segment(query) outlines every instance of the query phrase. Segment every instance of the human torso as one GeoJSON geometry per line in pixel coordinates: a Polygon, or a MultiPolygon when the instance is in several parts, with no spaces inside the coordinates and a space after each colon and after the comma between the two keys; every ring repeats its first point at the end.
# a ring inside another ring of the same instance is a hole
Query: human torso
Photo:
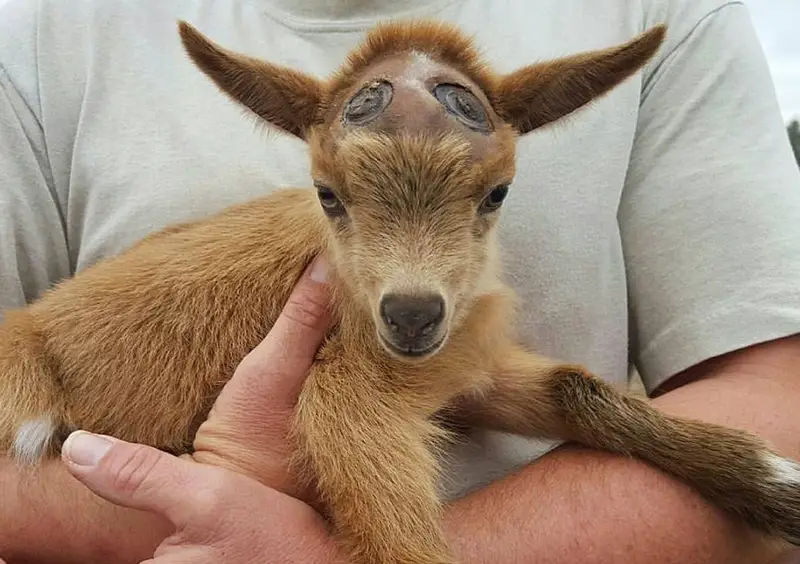
{"type": "MultiPolygon", "coordinates": [[[[361,37],[362,29],[299,28],[270,10],[267,2],[162,1],[148,0],[137,2],[52,2],[41,17],[49,33],[41,39],[39,96],[55,187],[65,225],[72,269],[76,272],[120,251],[159,228],[203,216],[285,186],[307,186],[311,181],[305,148],[301,141],[269,131],[221,94],[190,62],[181,49],[175,22],[183,18],[224,46],[325,77],[361,37]]],[[[557,126],[521,138],[518,147],[517,174],[501,218],[500,235],[508,283],[520,296],[519,332],[525,344],[541,353],[583,365],[613,383],[624,386],[628,371],[628,318],[625,271],[617,214],[637,122],[642,79],[638,76],[557,126]]],[[[445,18],[474,34],[481,49],[498,71],[510,71],[532,62],[623,42],[644,30],[645,15],[639,1],[516,0],[434,2],[412,15],[445,18]]],[[[455,454],[447,482],[451,495],[463,492],[533,458],[552,445],[493,433],[476,432],[455,454]]]]}

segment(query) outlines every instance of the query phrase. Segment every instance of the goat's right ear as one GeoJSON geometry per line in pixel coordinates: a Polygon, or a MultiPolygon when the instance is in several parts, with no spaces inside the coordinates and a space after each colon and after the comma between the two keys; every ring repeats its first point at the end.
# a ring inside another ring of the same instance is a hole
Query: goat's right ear
{"type": "Polygon", "coordinates": [[[214,43],[185,21],[180,21],[178,25],[180,36],[184,47],[194,64],[218,86],[221,90],[235,101],[250,109],[267,122],[305,141],[309,129],[317,123],[322,96],[323,86],[319,80],[301,72],[227,50],[214,43]]]}
{"type": "Polygon", "coordinates": [[[651,59],[663,42],[666,32],[666,26],[658,25],[628,42],[608,49],[587,52],[555,60],[527,66],[501,77],[495,89],[493,103],[500,116],[509,123],[521,134],[525,134],[537,128],[558,120],[608,92],[634,74],[651,59]]]}

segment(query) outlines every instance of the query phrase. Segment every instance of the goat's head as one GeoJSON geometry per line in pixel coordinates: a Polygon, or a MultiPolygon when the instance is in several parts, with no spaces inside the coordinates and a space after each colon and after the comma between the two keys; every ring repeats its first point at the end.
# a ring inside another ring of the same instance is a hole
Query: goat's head
{"type": "Polygon", "coordinates": [[[662,25],[620,46],[527,66],[507,75],[494,74],[480,58],[470,39],[448,24],[429,22],[390,23],[375,27],[328,80],[320,80],[305,73],[229,51],[211,42],[183,21],[178,25],[183,43],[193,62],[224,92],[270,125],[307,142],[321,211],[329,218],[332,261],[340,277],[373,317],[379,340],[389,353],[404,359],[423,358],[436,352],[464,318],[474,298],[488,291],[496,278],[494,228],[514,175],[516,137],[558,120],[609,91],[639,70],[655,54],[666,32],[662,25]]]}

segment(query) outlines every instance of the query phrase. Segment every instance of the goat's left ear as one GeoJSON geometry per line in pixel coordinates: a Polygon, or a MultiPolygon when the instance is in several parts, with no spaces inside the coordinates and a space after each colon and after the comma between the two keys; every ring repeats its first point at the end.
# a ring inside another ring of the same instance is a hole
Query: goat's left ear
{"type": "Polygon", "coordinates": [[[305,141],[309,129],[317,123],[322,96],[323,86],[318,79],[301,72],[227,50],[215,44],[188,23],[180,21],[178,25],[180,36],[184,47],[194,64],[204,73],[225,93],[235,101],[247,107],[269,123],[305,141]]]}
{"type": "Polygon", "coordinates": [[[651,59],[663,42],[666,32],[666,26],[660,24],[626,43],[609,49],[587,52],[564,58],[527,66],[500,78],[492,97],[496,112],[522,135],[537,128],[558,120],[608,92],[634,74],[651,59]]]}

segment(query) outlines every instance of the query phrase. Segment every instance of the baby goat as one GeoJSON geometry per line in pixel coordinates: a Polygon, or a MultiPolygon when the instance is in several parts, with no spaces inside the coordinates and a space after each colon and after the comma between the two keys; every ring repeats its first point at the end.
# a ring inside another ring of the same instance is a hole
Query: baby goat
{"type": "Polygon", "coordinates": [[[81,428],[179,453],[191,451],[193,435],[236,365],[267,333],[307,263],[324,252],[332,264],[335,324],[304,384],[294,421],[296,465],[315,487],[320,503],[356,564],[445,564],[455,561],[441,529],[436,450],[448,436],[443,421],[569,441],[647,461],[694,487],[711,502],[764,531],[800,543],[800,467],[749,433],[664,415],[644,401],[622,394],[580,367],[545,358],[519,345],[513,331],[514,296],[501,279],[495,231],[499,211],[515,175],[515,138],[556,121],[600,97],[640,70],[661,46],[666,30],[660,25],[623,45],[528,66],[506,75],[494,74],[480,59],[471,40],[449,25],[433,22],[383,24],[372,30],[329,81],[225,50],[182,21],[178,30],[190,58],[221,90],[267,123],[309,143],[315,189],[288,189],[151,235],[117,257],[106,259],[61,284],[24,309],[9,312],[0,332],[0,448],[30,464],[54,455],[70,429],[81,428]]]}

